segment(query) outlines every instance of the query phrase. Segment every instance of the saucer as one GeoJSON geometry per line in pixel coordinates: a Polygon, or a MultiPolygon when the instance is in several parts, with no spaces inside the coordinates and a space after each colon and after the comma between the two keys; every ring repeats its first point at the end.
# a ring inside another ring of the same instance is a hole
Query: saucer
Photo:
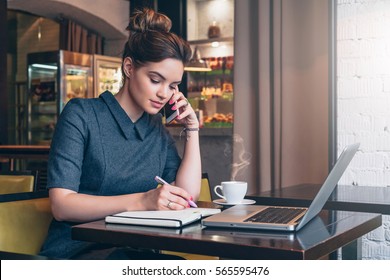
{"type": "Polygon", "coordinates": [[[237,205],[252,204],[257,203],[255,202],[257,201],[248,199],[244,199],[239,203],[228,203],[223,199],[217,199],[212,201],[215,203],[221,205],[237,205]]]}

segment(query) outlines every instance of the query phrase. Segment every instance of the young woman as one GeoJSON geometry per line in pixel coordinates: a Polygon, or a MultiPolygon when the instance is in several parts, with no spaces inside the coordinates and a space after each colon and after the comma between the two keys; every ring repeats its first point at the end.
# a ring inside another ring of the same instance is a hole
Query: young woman
{"type": "Polygon", "coordinates": [[[171,22],[169,18],[150,9],[135,12],[131,18],[128,28],[130,34],[123,53],[122,73],[124,78],[122,89],[115,95],[107,91],[101,94],[99,98],[70,100],[59,118],[51,145],[48,169],[48,186],[54,219],[51,225],[47,239],[40,254],[56,258],[71,258],[81,250],[84,254],[91,244],[71,240],[71,226],[75,223],[101,219],[108,215],[124,211],[139,210],[177,210],[189,207],[188,200],[197,200],[200,191],[201,179],[201,165],[198,134],[199,124],[194,111],[178,88],[184,71],[184,65],[190,60],[191,52],[189,44],[181,38],[170,32],[171,22]],[[184,127],[187,136],[182,160],[178,154],[174,141],[163,125],[160,111],[167,102],[177,108],[180,113],[176,118],[184,127]],[[171,183],[158,188],[154,179],[156,175],[171,183]]]}

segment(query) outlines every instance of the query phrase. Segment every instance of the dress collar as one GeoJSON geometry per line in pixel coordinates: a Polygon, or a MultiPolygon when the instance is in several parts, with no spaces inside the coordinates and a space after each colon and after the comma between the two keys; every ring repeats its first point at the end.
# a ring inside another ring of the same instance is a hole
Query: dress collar
{"type": "Polygon", "coordinates": [[[111,92],[106,91],[100,95],[100,96],[107,105],[111,113],[118,124],[124,135],[128,140],[130,138],[134,130],[140,139],[140,140],[144,140],[148,129],[148,125],[150,121],[150,116],[145,111],[143,114],[135,123],[133,122],[118,102],[111,92]]]}

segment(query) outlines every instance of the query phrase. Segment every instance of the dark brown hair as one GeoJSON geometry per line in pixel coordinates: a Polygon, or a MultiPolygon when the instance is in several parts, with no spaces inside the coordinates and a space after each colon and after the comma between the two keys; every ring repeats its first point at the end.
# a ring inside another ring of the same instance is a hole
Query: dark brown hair
{"type": "Polygon", "coordinates": [[[130,18],[129,26],[126,29],[130,31],[129,38],[124,47],[123,58],[130,57],[134,63],[134,67],[138,67],[144,65],[149,62],[160,62],[165,59],[170,58],[176,59],[182,61],[184,66],[191,59],[191,49],[189,43],[177,35],[171,32],[170,31],[172,23],[170,19],[165,15],[148,8],[146,8],[141,11],[136,11],[130,18]]]}

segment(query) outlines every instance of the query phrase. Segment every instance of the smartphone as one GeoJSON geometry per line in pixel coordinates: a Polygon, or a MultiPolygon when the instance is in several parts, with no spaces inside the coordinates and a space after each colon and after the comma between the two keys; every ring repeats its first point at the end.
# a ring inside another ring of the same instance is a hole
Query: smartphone
{"type": "Polygon", "coordinates": [[[164,107],[164,112],[166,120],[166,123],[169,123],[173,121],[179,114],[179,113],[178,109],[174,110],[172,110],[172,106],[176,105],[176,101],[174,104],[170,105],[169,102],[167,102],[164,107]]]}

